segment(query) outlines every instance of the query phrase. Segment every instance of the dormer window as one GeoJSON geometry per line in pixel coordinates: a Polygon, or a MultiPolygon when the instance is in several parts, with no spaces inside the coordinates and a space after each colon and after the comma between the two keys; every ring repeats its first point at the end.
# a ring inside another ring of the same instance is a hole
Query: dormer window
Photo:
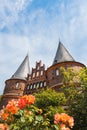
{"type": "Polygon", "coordinates": [[[57,63],[57,60],[53,61],[56,63],[57,63]]]}
{"type": "Polygon", "coordinates": [[[55,73],[56,76],[59,76],[59,70],[60,69],[56,68],[55,73]]]}

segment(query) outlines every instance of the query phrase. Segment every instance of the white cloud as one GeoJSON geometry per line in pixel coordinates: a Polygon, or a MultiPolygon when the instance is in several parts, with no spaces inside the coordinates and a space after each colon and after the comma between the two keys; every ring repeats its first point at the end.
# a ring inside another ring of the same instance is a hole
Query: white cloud
{"type": "MultiPolygon", "coordinates": [[[[23,9],[25,12],[27,4],[27,0],[22,0],[8,1],[4,0],[4,2],[1,1],[0,6],[0,23],[1,29],[5,27],[6,25],[10,30],[9,34],[5,33],[5,34],[1,33],[0,36],[0,54],[1,56],[0,61],[1,67],[0,65],[1,78],[0,78],[3,82],[11,76],[16,70],[26,55],[29,49],[30,61],[30,67],[34,67],[36,61],[42,60],[46,65],[46,67],[50,66],[52,64],[56,51],[58,44],[59,38],[64,45],[70,52],[73,57],[77,60],[85,64],[87,64],[86,51],[87,53],[87,47],[86,43],[87,39],[87,28],[86,30],[87,24],[87,1],[85,0],[82,1],[78,0],[78,2],[75,0],[65,6],[64,3],[55,3],[55,6],[51,7],[51,14],[47,9],[41,8],[39,8],[35,9],[28,14],[28,12],[25,13],[24,17],[20,17],[20,13],[23,9]],[[12,25],[16,22],[18,25],[16,26],[12,25]],[[17,31],[19,31],[20,32],[18,35],[17,31]],[[21,33],[22,32],[23,32],[22,36],[21,33]]],[[[29,4],[32,1],[28,0],[29,4]]],[[[3,86],[1,83],[1,90],[3,86]]]]}
{"type": "Polygon", "coordinates": [[[27,0],[29,1],[25,0],[14,0],[16,1],[12,0],[14,1],[10,0],[0,0],[0,29],[4,29],[2,28],[7,27],[14,24],[16,21],[17,23],[17,21],[19,17],[19,13],[25,9],[32,1],[33,0],[27,0]]]}

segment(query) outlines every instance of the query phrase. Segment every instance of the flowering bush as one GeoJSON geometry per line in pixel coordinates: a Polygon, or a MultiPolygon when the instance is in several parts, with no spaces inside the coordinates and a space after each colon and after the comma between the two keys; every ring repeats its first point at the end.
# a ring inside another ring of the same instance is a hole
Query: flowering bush
{"type": "Polygon", "coordinates": [[[69,130],[73,127],[74,123],[73,117],[70,116],[64,113],[58,114],[60,113],[55,114],[53,118],[54,118],[54,120],[52,123],[49,118],[46,114],[43,113],[42,109],[40,109],[36,107],[33,105],[35,101],[35,96],[31,95],[25,95],[21,97],[17,100],[14,100],[14,99],[8,102],[8,103],[5,108],[3,108],[0,112],[0,129],[3,130],[69,130]]]}

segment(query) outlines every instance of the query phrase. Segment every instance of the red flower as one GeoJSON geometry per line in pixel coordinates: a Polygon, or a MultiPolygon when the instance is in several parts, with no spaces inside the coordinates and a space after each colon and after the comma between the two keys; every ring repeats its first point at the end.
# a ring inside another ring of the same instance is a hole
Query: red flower
{"type": "Polygon", "coordinates": [[[21,110],[22,109],[26,108],[26,103],[27,103],[26,99],[21,98],[19,99],[18,100],[18,106],[21,110]]]}
{"type": "Polygon", "coordinates": [[[8,118],[9,114],[7,113],[5,113],[1,116],[3,120],[6,120],[8,118]]]}
{"type": "Polygon", "coordinates": [[[66,114],[65,113],[61,113],[61,120],[63,123],[67,123],[70,117],[66,114]]]}
{"type": "Polygon", "coordinates": [[[74,125],[74,121],[73,117],[70,117],[68,121],[70,127],[72,128],[74,125]]]}
{"type": "Polygon", "coordinates": [[[6,107],[6,111],[11,113],[12,114],[16,114],[18,111],[17,102],[18,101],[13,100],[9,101],[6,107]]]}
{"type": "Polygon", "coordinates": [[[31,95],[28,95],[27,102],[29,105],[34,104],[35,100],[35,96],[31,95]]]}
{"type": "Polygon", "coordinates": [[[0,123],[0,130],[9,130],[8,126],[4,124],[0,123]]]}
{"type": "Polygon", "coordinates": [[[69,127],[72,128],[74,125],[74,121],[73,117],[70,116],[64,113],[58,114],[60,113],[58,113],[54,115],[54,123],[57,124],[61,124],[61,130],[71,130],[68,128],[69,127]],[[67,127],[65,126],[69,126],[68,127],[67,127]]]}
{"type": "Polygon", "coordinates": [[[59,113],[58,113],[54,115],[54,123],[57,124],[60,122],[61,117],[59,113]]]}
{"type": "Polygon", "coordinates": [[[26,103],[30,105],[34,104],[35,100],[35,96],[31,95],[25,95],[21,97],[26,100],[26,103]]]}

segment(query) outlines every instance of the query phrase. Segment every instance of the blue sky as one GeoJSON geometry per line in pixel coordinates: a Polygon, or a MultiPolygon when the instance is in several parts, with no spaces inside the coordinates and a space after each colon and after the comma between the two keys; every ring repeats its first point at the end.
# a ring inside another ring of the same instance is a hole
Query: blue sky
{"type": "Polygon", "coordinates": [[[30,68],[34,67],[36,62],[42,60],[43,63],[48,67],[52,64],[57,48],[59,40],[60,38],[60,40],[68,50],[74,58],[75,60],[87,65],[87,0],[0,0],[0,94],[2,94],[4,89],[5,84],[5,80],[9,79],[14,73],[17,69],[25,57],[28,52],[29,52],[30,68]]]}

